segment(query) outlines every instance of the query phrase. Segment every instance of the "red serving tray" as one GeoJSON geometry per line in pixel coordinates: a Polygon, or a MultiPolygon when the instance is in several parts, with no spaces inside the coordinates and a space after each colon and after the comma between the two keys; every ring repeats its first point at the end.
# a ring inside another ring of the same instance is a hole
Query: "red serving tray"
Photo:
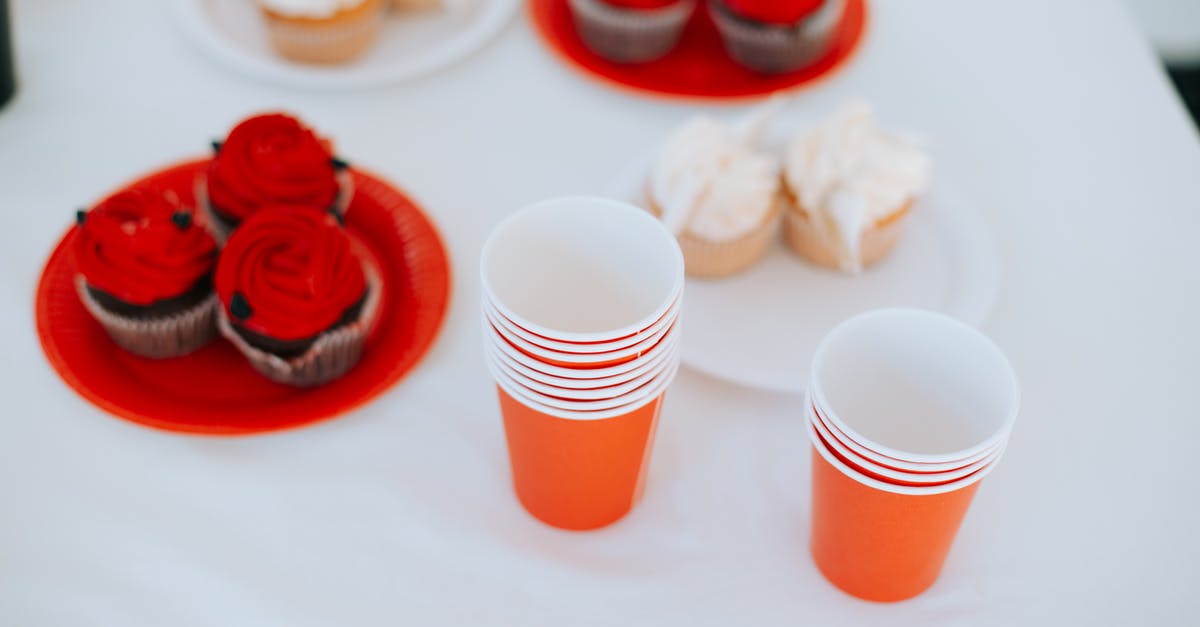
{"type": "MultiPolygon", "coordinates": [[[[436,338],[448,308],[451,272],[446,251],[435,227],[412,200],[380,178],[354,168],[355,196],[346,214],[346,229],[358,240],[380,272],[383,292],[377,317],[359,363],[345,376],[318,388],[302,389],[276,384],[255,372],[232,345],[220,338],[192,355],[162,360],[142,358],[120,349],[80,304],[73,282],[76,271],[70,250],[77,230],[68,229],[46,262],[36,290],[35,313],[37,331],[45,356],[66,384],[96,406],[120,418],[157,429],[191,434],[234,435],[270,432],[298,427],[340,415],[380,395],[416,366],[436,338]]],[[[193,203],[193,182],[208,160],[197,160],[162,169],[129,185],[148,183],[174,190],[185,203],[193,203]]]]}

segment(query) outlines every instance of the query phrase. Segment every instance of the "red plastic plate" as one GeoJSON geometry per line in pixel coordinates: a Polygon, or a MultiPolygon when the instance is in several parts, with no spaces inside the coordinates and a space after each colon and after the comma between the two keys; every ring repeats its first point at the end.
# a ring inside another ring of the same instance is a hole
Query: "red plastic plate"
{"type": "Polygon", "coordinates": [[[529,0],[529,11],[533,24],[548,47],[569,65],[587,75],[612,85],[646,94],[718,100],[746,98],[809,85],[830,75],[845,64],[855,51],[864,33],[866,24],[865,0],[849,0],[833,46],[824,56],[812,64],[795,72],[771,76],[755,73],[736,64],[725,52],[719,35],[705,6],[699,7],[688,24],[677,47],[665,57],[650,63],[627,65],[612,63],[593,53],[585,46],[577,33],[567,0],[529,0]]]}
{"type": "MultiPolygon", "coordinates": [[[[450,270],[447,255],[437,230],[411,200],[379,178],[354,169],[355,195],[346,215],[346,228],[360,243],[380,271],[383,291],[378,314],[360,362],[347,375],[318,388],[300,389],[274,383],[255,373],[234,347],[220,338],[192,355],[166,360],[145,359],[126,352],[116,346],[80,303],[73,286],[74,264],[70,250],[76,231],[72,228],[63,236],[46,263],[36,291],[36,326],[45,356],[65,382],[88,401],[122,419],[164,430],[196,434],[231,435],[269,432],[302,426],[341,414],[381,394],[413,368],[435,340],[449,304],[450,270]]],[[[192,202],[194,180],[207,161],[193,161],[165,169],[132,184],[152,183],[175,190],[186,203],[192,202]]]]}

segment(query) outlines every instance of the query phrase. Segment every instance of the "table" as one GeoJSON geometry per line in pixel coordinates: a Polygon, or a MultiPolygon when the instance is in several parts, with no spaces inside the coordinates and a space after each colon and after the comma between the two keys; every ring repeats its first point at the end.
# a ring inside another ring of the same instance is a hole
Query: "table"
{"type": "Polygon", "coordinates": [[[511,495],[502,430],[479,347],[476,270],[480,245],[493,223],[522,204],[555,195],[602,190],[623,164],[642,155],[690,112],[734,108],[662,102],[611,92],[570,72],[544,51],[522,19],[485,50],[454,68],[412,83],[367,91],[318,93],[254,83],[211,62],[180,37],[160,2],[18,0],[14,7],[22,85],[18,99],[0,114],[0,188],[8,224],[0,232],[0,388],[7,403],[0,425],[0,625],[220,625],[665,624],[1196,624],[1200,453],[1200,333],[1195,325],[1200,304],[1200,142],[1147,45],[1115,0],[968,2],[937,0],[877,1],[866,47],[848,70],[800,99],[798,106],[819,115],[853,95],[870,98],[885,118],[929,134],[935,159],[984,201],[1002,255],[1005,277],[997,308],[985,329],[1008,352],[1023,383],[1023,409],[1005,461],[983,484],[938,584],[910,603],[877,606],[847,597],[826,583],[807,556],[809,455],[797,398],[741,388],[684,369],[668,397],[645,500],[626,520],[602,532],[573,534],[544,527],[523,513],[511,495]],[[42,358],[33,329],[31,298],[40,265],[77,208],[150,167],[203,152],[209,140],[252,111],[284,107],[336,138],[343,153],[410,189],[443,228],[456,272],[452,308],[442,337],[423,365],[389,394],[345,418],[291,433],[239,439],[205,439],[159,433],[112,419],[69,392],[42,358]]]}

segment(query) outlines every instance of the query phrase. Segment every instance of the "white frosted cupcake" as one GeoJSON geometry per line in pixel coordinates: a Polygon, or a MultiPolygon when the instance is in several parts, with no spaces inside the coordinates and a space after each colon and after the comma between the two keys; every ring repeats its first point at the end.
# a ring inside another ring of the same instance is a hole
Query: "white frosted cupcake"
{"type": "Polygon", "coordinates": [[[785,188],[790,201],[785,220],[785,239],[791,248],[806,259],[827,268],[857,273],[884,258],[895,246],[914,200],[928,185],[930,162],[913,137],[882,130],[877,126],[869,104],[856,102],[840,110],[819,127],[796,137],[787,149],[784,167],[785,188]]]}
{"type": "Polygon", "coordinates": [[[266,21],[271,44],[281,56],[295,61],[320,64],[336,64],[348,62],[363,54],[375,41],[381,28],[386,7],[383,0],[256,0],[266,21]]]}
{"type": "Polygon", "coordinates": [[[733,128],[702,115],[691,120],[673,134],[664,147],[653,169],[648,185],[648,201],[651,209],[677,237],[684,255],[687,275],[710,279],[724,277],[746,270],[762,258],[775,236],[780,212],[779,165],[773,157],[755,150],[752,144],[782,102],[773,101],[733,128]]]}

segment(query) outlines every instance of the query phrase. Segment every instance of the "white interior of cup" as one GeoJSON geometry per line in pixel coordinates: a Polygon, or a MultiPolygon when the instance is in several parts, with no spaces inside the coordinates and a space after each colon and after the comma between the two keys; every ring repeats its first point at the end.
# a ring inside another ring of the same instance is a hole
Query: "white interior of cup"
{"type": "Polygon", "coordinates": [[[849,438],[882,455],[907,461],[954,462],[971,457],[1007,438],[1019,406],[1019,389],[1012,368],[1000,349],[980,332],[943,314],[915,309],[884,309],[865,313],[843,322],[827,335],[813,356],[812,396],[824,415],[849,438]]]}
{"type": "Polygon", "coordinates": [[[494,350],[488,350],[488,358],[492,359],[492,365],[511,380],[526,388],[549,396],[581,401],[596,401],[619,397],[634,391],[648,383],[678,362],[678,351],[666,355],[667,359],[659,360],[656,366],[629,380],[612,386],[586,389],[559,387],[545,383],[540,377],[533,378],[512,367],[494,350]]]}
{"type": "Polygon", "coordinates": [[[580,411],[563,409],[542,403],[527,395],[517,386],[505,377],[499,376],[493,371],[494,382],[503,389],[513,399],[540,413],[560,418],[576,420],[597,420],[611,418],[627,414],[637,410],[661,396],[669,386],[673,379],[674,372],[669,371],[670,376],[659,376],[647,389],[645,394],[627,404],[607,409],[591,411],[580,411]]]}
{"type": "Polygon", "coordinates": [[[596,379],[615,377],[627,374],[636,369],[642,367],[644,363],[657,357],[661,351],[665,351],[679,341],[679,327],[677,326],[663,338],[657,345],[638,357],[627,362],[611,366],[592,368],[572,368],[545,363],[527,355],[516,349],[497,333],[493,327],[485,319],[482,324],[485,341],[489,342],[506,356],[530,369],[565,378],[596,379]]]}
{"type": "Polygon", "coordinates": [[[482,287],[497,310],[518,325],[537,334],[566,341],[608,341],[636,333],[657,321],[683,291],[683,258],[675,238],[651,214],[626,203],[594,197],[566,197],[545,201],[522,209],[502,221],[489,236],[481,256],[482,287]]]}
{"type": "Polygon", "coordinates": [[[485,310],[484,314],[489,324],[491,324],[494,332],[518,349],[532,355],[536,358],[573,364],[588,365],[635,357],[650,350],[673,329],[673,324],[665,326],[634,344],[610,352],[566,353],[546,348],[529,342],[512,333],[494,315],[485,310]]]}
{"type": "Polygon", "coordinates": [[[998,460],[1004,449],[1003,444],[979,460],[961,467],[944,471],[932,472],[907,472],[874,463],[873,461],[856,454],[848,448],[832,433],[816,414],[810,411],[808,416],[813,426],[827,445],[843,457],[867,471],[891,480],[929,485],[962,479],[981,469],[985,466],[998,460]]]}
{"type": "Polygon", "coordinates": [[[558,388],[582,390],[589,390],[610,387],[623,384],[642,376],[656,368],[673,355],[678,355],[678,337],[667,339],[661,350],[657,349],[652,353],[636,361],[639,365],[626,373],[608,377],[585,379],[558,377],[524,365],[505,354],[490,341],[485,342],[485,352],[491,357],[498,360],[510,369],[517,371],[525,377],[558,388]]]}
{"type": "Polygon", "coordinates": [[[955,491],[969,486],[981,480],[993,471],[997,463],[994,462],[985,466],[977,472],[960,480],[936,486],[912,486],[900,485],[884,482],[865,475],[849,467],[834,456],[818,438],[816,429],[811,421],[805,420],[806,428],[815,451],[827,462],[844,475],[863,485],[875,489],[891,493],[916,496],[941,494],[955,491]]]}
{"type": "Polygon", "coordinates": [[[483,308],[491,320],[508,333],[534,345],[552,351],[571,353],[603,353],[621,350],[637,344],[673,323],[678,317],[681,307],[681,299],[677,297],[668,310],[658,320],[648,327],[628,336],[608,342],[567,342],[541,336],[524,329],[504,316],[490,301],[485,293],[482,299],[483,308]]]}

